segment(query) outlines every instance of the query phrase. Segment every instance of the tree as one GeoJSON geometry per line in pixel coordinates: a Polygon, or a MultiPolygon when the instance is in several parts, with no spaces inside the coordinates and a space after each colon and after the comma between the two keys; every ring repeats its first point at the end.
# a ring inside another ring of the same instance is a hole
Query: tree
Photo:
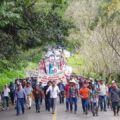
{"type": "MultiPolygon", "coordinates": [[[[53,42],[57,44],[58,42],[60,43],[64,43],[65,41],[65,37],[68,36],[68,31],[72,26],[71,22],[68,21],[63,19],[63,17],[58,14],[58,13],[51,9],[47,12],[43,11],[44,12],[38,11],[37,11],[35,7],[37,2],[37,0],[16,0],[18,1],[10,0],[5,0],[0,4],[2,4],[2,8],[0,10],[0,29],[4,34],[8,35],[8,37],[6,37],[6,45],[4,46],[7,46],[7,43],[11,42],[9,39],[9,35],[10,37],[11,36],[13,44],[12,43],[11,49],[13,48],[12,52],[19,50],[27,50],[31,48],[33,48],[53,42]]],[[[10,57],[7,53],[7,47],[3,48],[6,49],[6,54],[2,55],[7,59],[8,59],[8,55],[10,57]]],[[[0,53],[2,54],[2,50],[0,53]]],[[[12,53],[11,56],[12,58],[12,53]]]]}
{"type": "Polygon", "coordinates": [[[77,0],[71,2],[66,12],[66,16],[69,18],[72,18],[76,27],[76,28],[70,35],[70,39],[72,35],[73,36],[75,36],[71,39],[77,38],[77,39],[81,46],[77,48],[77,49],[79,56],[83,58],[85,62],[84,63],[84,64],[80,66],[80,74],[82,74],[82,73],[86,75],[92,73],[96,73],[105,78],[109,78],[114,74],[120,74],[120,62],[119,54],[120,50],[119,45],[120,38],[119,29],[119,22],[120,14],[119,16],[120,10],[120,1],[118,0],[102,0],[104,1],[96,0],[77,0]]]}

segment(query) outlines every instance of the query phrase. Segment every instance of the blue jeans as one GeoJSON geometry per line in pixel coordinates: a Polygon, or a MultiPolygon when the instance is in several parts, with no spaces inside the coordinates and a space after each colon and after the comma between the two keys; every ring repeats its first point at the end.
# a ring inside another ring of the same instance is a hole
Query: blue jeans
{"type": "Polygon", "coordinates": [[[99,103],[101,111],[104,109],[105,112],[106,110],[106,106],[107,102],[106,99],[106,95],[104,96],[99,96],[99,103]]]}
{"type": "Polygon", "coordinates": [[[59,95],[59,98],[60,104],[63,103],[64,103],[64,91],[61,91],[59,95]]]}
{"type": "Polygon", "coordinates": [[[35,102],[36,112],[40,112],[41,99],[40,97],[36,98],[35,97],[35,102]]]}
{"type": "Polygon", "coordinates": [[[45,100],[45,104],[46,110],[50,111],[51,105],[51,99],[46,97],[45,100]]]}
{"type": "Polygon", "coordinates": [[[56,108],[57,100],[57,98],[51,98],[51,104],[52,112],[55,112],[56,108]]]}
{"type": "Polygon", "coordinates": [[[74,112],[78,111],[77,110],[77,98],[75,97],[71,97],[70,100],[70,109],[72,112],[73,109],[73,105],[74,107],[74,112]]]}
{"type": "Polygon", "coordinates": [[[9,97],[4,97],[3,100],[3,106],[6,110],[8,106],[9,108],[9,97]]]}
{"type": "Polygon", "coordinates": [[[69,111],[70,105],[70,98],[66,98],[66,110],[69,111]]]}
{"type": "Polygon", "coordinates": [[[24,105],[25,101],[24,103],[24,98],[18,98],[17,101],[16,105],[17,115],[21,114],[20,113],[20,107],[22,110],[23,115],[24,113],[24,105]]]}
{"type": "Polygon", "coordinates": [[[88,111],[89,106],[89,102],[88,99],[81,99],[83,111],[84,112],[88,111]]]}
{"type": "Polygon", "coordinates": [[[119,113],[120,105],[119,107],[119,102],[112,102],[112,106],[114,114],[115,115],[119,113]]]}

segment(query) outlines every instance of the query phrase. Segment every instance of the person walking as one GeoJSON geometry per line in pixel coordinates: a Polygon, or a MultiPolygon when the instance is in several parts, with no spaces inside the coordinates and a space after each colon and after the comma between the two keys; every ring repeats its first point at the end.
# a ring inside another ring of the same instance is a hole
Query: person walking
{"type": "Polygon", "coordinates": [[[14,105],[15,92],[15,84],[12,83],[14,82],[10,82],[9,88],[10,90],[10,96],[12,105],[14,105]]]}
{"type": "Polygon", "coordinates": [[[16,114],[17,116],[20,115],[20,109],[22,109],[22,114],[24,114],[25,110],[24,104],[25,105],[26,94],[24,89],[23,89],[21,84],[18,84],[18,85],[15,95],[16,109],[16,114]]]}
{"type": "Polygon", "coordinates": [[[113,113],[114,111],[114,116],[119,115],[120,105],[120,89],[118,88],[116,83],[114,83],[113,82],[112,87],[110,94],[110,99],[112,103],[113,113]]]}
{"type": "Polygon", "coordinates": [[[10,89],[9,89],[7,84],[6,84],[3,91],[3,110],[8,110],[9,108],[9,97],[10,89]]]}
{"type": "Polygon", "coordinates": [[[50,90],[47,95],[46,93],[47,89],[51,86],[51,81],[48,81],[47,85],[44,87],[45,100],[45,107],[47,111],[50,111],[51,103],[50,94],[50,90]]]}
{"type": "Polygon", "coordinates": [[[76,115],[77,109],[77,100],[78,94],[78,90],[76,86],[76,82],[73,78],[70,82],[69,94],[70,96],[70,110],[72,113],[73,109],[73,105],[74,107],[74,112],[76,115]]]}
{"type": "Polygon", "coordinates": [[[108,88],[107,97],[107,107],[108,109],[111,108],[110,96],[110,92],[111,86],[110,84],[107,84],[107,90],[108,88]]]}
{"type": "Polygon", "coordinates": [[[43,93],[41,89],[40,90],[38,85],[37,84],[33,91],[33,95],[35,102],[35,106],[37,114],[38,113],[40,113],[41,103],[41,97],[43,97],[43,93]]]}
{"type": "Polygon", "coordinates": [[[98,92],[95,90],[95,86],[93,85],[90,89],[90,96],[89,101],[90,99],[90,105],[93,116],[98,116],[99,100],[98,92]]]}
{"type": "Polygon", "coordinates": [[[32,96],[33,98],[32,93],[33,89],[30,82],[28,80],[26,87],[24,88],[27,96],[27,100],[26,101],[28,109],[31,109],[32,105],[32,96]]]}
{"type": "Polygon", "coordinates": [[[86,83],[83,83],[82,87],[79,92],[81,99],[83,111],[86,115],[87,113],[88,115],[89,103],[90,89],[88,88],[86,83]]]}
{"type": "MultiPolygon", "coordinates": [[[[39,88],[43,93],[44,89],[43,84],[40,80],[39,84],[39,88]]],[[[43,102],[43,96],[41,96],[40,101],[41,105],[43,102]]]]}
{"type": "Polygon", "coordinates": [[[60,92],[60,91],[57,85],[56,86],[56,81],[54,81],[53,80],[52,85],[51,87],[50,85],[46,92],[47,95],[50,91],[51,104],[52,110],[52,114],[55,114],[56,108],[56,104],[58,95],[60,92]]]}
{"type": "Polygon", "coordinates": [[[59,100],[60,104],[64,103],[64,93],[65,87],[62,80],[61,81],[58,85],[59,89],[60,89],[59,100]]]}
{"type": "Polygon", "coordinates": [[[102,110],[107,111],[106,109],[107,103],[107,94],[108,90],[104,82],[104,80],[101,80],[99,86],[99,103],[101,111],[104,111],[102,110]]]}
{"type": "Polygon", "coordinates": [[[66,112],[68,112],[70,108],[70,96],[69,92],[70,86],[69,80],[67,80],[67,84],[66,84],[64,93],[66,100],[66,112]]]}

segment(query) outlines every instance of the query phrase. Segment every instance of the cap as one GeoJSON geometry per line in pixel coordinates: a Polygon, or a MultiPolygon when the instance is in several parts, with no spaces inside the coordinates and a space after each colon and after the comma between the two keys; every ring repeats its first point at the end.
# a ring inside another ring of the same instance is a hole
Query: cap
{"type": "Polygon", "coordinates": [[[112,84],[116,82],[114,81],[113,79],[112,84]]]}

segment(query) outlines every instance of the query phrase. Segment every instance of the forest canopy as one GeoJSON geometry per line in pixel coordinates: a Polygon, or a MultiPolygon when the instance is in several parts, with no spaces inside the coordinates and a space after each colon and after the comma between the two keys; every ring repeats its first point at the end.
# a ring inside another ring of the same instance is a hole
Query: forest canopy
{"type": "Polygon", "coordinates": [[[0,3],[0,59],[0,72],[1,80],[10,80],[16,77],[23,77],[26,69],[31,69],[37,66],[39,61],[44,53],[45,48],[48,48],[49,46],[62,45],[66,47],[66,49],[70,50],[73,55],[67,62],[74,68],[74,72],[78,74],[84,75],[90,77],[99,78],[103,78],[108,80],[115,79],[119,81],[120,77],[120,15],[120,0],[1,0],[0,3]]]}

